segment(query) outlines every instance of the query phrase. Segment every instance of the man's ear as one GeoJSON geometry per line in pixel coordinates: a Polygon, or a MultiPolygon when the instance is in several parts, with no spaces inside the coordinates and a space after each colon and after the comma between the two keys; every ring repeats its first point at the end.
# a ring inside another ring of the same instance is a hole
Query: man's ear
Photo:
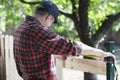
{"type": "Polygon", "coordinates": [[[45,18],[45,20],[50,19],[50,15],[46,15],[45,18]]]}

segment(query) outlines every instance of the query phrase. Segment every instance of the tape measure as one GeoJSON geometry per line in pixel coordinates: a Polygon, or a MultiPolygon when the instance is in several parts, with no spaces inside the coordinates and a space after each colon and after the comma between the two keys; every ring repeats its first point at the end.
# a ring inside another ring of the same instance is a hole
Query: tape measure
{"type": "Polygon", "coordinates": [[[100,56],[92,55],[82,55],[81,53],[81,57],[82,56],[95,59],[102,58],[100,56]]]}

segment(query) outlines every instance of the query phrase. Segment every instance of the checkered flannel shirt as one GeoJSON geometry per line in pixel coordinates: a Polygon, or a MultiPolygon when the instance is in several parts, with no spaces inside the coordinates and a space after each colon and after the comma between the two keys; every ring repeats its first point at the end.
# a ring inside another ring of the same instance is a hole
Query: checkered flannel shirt
{"type": "Polygon", "coordinates": [[[14,35],[14,55],[17,68],[19,74],[23,79],[38,78],[38,80],[56,80],[56,75],[54,62],[52,60],[51,54],[60,55],[68,56],[69,55],[76,55],[76,56],[80,54],[81,48],[79,48],[75,45],[75,41],[74,44],[72,41],[61,36],[56,34],[49,29],[45,27],[43,27],[39,21],[35,18],[31,16],[26,16],[26,18],[24,22],[20,25],[14,35]]]}

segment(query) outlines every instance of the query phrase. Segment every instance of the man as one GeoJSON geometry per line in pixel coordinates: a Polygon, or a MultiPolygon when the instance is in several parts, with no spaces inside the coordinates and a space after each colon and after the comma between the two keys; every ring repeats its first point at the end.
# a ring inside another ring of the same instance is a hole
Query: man
{"type": "Polygon", "coordinates": [[[59,14],[59,11],[57,7],[53,2],[48,1],[44,1],[40,3],[40,4],[36,9],[33,16],[27,16],[25,20],[18,28],[14,35],[14,54],[15,60],[17,67],[18,72],[21,77],[25,80],[56,80],[56,74],[54,70],[55,68],[51,55],[53,54],[57,55],[61,55],[61,58],[65,59],[65,57],[70,55],[74,56],[85,55],[95,55],[101,57],[103,60],[104,58],[105,57],[110,56],[114,58],[115,59],[114,55],[111,54],[98,49],[93,48],[84,44],[81,42],[72,41],[53,32],[49,29],[47,28],[50,27],[53,23],[57,23],[57,18],[59,14]]]}

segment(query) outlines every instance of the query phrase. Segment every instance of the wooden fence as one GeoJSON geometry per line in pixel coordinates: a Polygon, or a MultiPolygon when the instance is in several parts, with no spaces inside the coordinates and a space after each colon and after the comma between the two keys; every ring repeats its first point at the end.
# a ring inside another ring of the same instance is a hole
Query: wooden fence
{"type": "Polygon", "coordinates": [[[8,35],[0,35],[0,80],[22,80],[19,76],[17,72],[16,67],[13,56],[13,37],[8,35]]]}
{"type": "MultiPolygon", "coordinates": [[[[0,80],[22,80],[19,76],[17,72],[16,67],[14,60],[13,53],[13,37],[8,35],[0,35],[0,80]]],[[[64,61],[65,60],[55,59],[57,71],[57,80],[63,80],[63,74],[62,76],[63,70],[63,68],[73,69],[74,70],[78,70],[91,73],[106,75],[106,64],[103,62],[95,60],[82,59],[78,57],[68,57],[68,59],[64,61]]]]}
{"type": "Polygon", "coordinates": [[[65,60],[56,59],[56,63],[57,73],[57,79],[59,80],[63,80],[63,68],[72,69],[73,70],[77,70],[85,72],[94,73],[95,74],[106,75],[106,63],[105,63],[101,61],[94,60],[84,59],[77,57],[68,57],[67,60],[63,61],[65,60]]]}

